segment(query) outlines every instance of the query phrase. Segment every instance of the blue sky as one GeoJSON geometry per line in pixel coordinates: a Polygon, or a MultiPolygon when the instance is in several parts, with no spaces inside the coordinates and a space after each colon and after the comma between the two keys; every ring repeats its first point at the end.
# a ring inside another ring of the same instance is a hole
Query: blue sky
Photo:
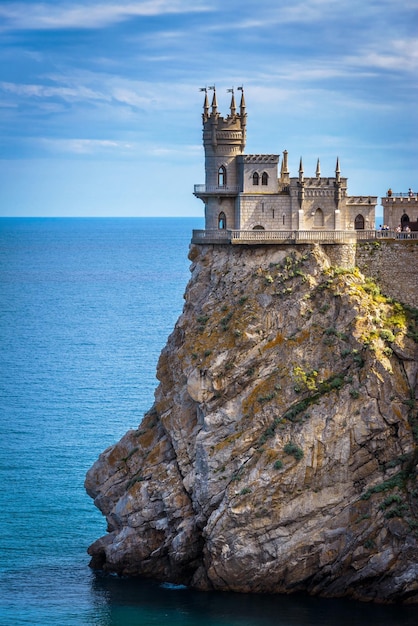
{"type": "Polygon", "coordinates": [[[418,0],[259,0],[255,2],[232,0],[27,0],[16,2],[1,0],[0,13],[0,216],[201,216],[204,205],[192,195],[194,183],[204,183],[201,118],[203,95],[198,88],[216,84],[220,114],[228,114],[231,87],[244,86],[248,117],[246,153],[279,153],[288,149],[291,175],[296,175],[301,155],[306,176],[313,175],[319,157],[322,175],[332,175],[339,155],[342,175],[348,177],[350,194],[384,195],[389,185],[395,192],[418,191],[418,0]]]}

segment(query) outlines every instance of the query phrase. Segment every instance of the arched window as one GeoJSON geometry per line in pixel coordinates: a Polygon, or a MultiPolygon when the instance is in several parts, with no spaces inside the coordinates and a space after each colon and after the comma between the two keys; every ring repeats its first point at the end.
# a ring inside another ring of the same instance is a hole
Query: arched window
{"type": "Polygon", "coordinates": [[[267,186],[268,184],[268,174],[265,172],[263,172],[262,175],[262,184],[263,186],[267,186]]]}
{"type": "Polygon", "coordinates": [[[363,216],[360,214],[358,214],[355,219],[354,226],[356,231],[357,230],[363,230],[364,228],[365,221],[363,216]]]}
{"type": "Polygon", "coordinates": [[[218,172],[218,186],[221,187],[225,187],[226,185],[226,169],[223,165],[219,167],[218,172]]]}
{"type": "Polygon", "coordinates": [[[265,228],[261,225],[257,225],[253,227],[253,230],[265,230],[265,228]]]}
{"type": "Polygon", "coordinates": [[[218,228],[223,230],[226,229],[226,216],[224,212],[221,212],[218,217],[218,228]]]}
{"type": "Polygon", "coordinates": [[[401,225],[403,226],[409,224],[410,220],[408,215],[405,213],[404,213],[401,218],[401,225]]]}
{"type": "Polygon", "coordinates": [[[324,226],[324,216],[323,211],[319,208],[317,208],[314,215],[314,226],[315,228],[319,228],[324,226]]]}
{"type": "Polygon", "coordinates": [[[259,174],[256,172],[254,172],[252,179],[253,177],[253,185],[259,185],[259,174]]]}

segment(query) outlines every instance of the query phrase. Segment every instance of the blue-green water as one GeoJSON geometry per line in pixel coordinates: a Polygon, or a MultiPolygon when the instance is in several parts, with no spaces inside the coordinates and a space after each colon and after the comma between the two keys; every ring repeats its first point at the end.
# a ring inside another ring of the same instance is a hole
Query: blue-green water
{"type": "Polygon", "coordinates": [[[151,582],[95,576],[88,567],[87,545],[105,533],[105,522],[83,489],[85,472],[103,450],[140,422],[145,411],[152,406],[157,358],[182,308],[182,297],[189,277],[187,253],[192,229],[203,227],[199,219],[149,219],[0,219],[0,625],[115,626],[181,625],[218,626],[314,626],[355,625],[409,626],[416,623],[416,610],[410,607],[382,607],[300,596],[282,597],[203,593],[151,582]]]}

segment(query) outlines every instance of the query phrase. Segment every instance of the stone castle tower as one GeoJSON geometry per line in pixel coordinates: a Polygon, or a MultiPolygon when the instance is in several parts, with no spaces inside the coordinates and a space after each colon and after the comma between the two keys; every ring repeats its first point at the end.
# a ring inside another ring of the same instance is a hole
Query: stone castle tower
{"type": "Polygon", "coordinates": [[[194,194],[205,203],[205,227],[206,231],[225,230],[266,230],[270,231],[309,230],[349,230],[374,229],[375,211],[378,197],[367,195],[354,197],[347,195],[347,179],[341,176],[339,161],[337,157],[334,176],[322,177],[318,158],[315,175],[311,177],[305,177],[301,158],[297,177],[290,177],[288,169],[288,153],[284,150],[279,173],[278,169],[280,158],[278,154],[244,155],[246,139],[247,115],[243,88],[239,88],[242,95],[238,111],[233,89],[230,106],[230,111],[226,118],[219,114],[215,87],[211,87],[213,98],[210,106],[206,88],[203,110],[203,140],[205,155],[205,185],[195,185],[194,194]]]}
{"type": "Polygon", "coordinates": [[[210,108],[206,90],[203,114],[203,141],[205,153],[205,185],[201,186],[202,198],[205,203],[205,209],[206,229],[226,228],[227,221],[232,225],[235,221],[233,217],[235,209],[235,202],[239,189],[239,174],[237,164],[237,157],[243,154],[246,141],[246,118],[244,94],[242,90],[239,112],[237,110],[234,93],[232,93],[229,115],[225,118],[219,115],[217,103],[216,91],[213,87],[213,100],[210,108]]]}

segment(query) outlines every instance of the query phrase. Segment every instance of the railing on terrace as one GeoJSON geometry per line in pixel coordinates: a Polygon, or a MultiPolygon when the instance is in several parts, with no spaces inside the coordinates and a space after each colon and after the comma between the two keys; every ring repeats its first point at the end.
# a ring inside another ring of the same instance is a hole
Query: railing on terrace
{"type": "Polygon", "coordinates": [[[192,235],[192,243],[231,243],[231,231],[227,230],[193,230],[192,235]]]}
{"type": "Polygon", "coordinates": [[[352,243],[358,241],[371,241],[380,239],[405,241],[418,240],[418,232],[407,232],[364,230],[339,231],[313,230],[305,231],[249,230],[216,230],[193,230],[192,243],[199,244],[210,244],[214,243],[227,244],[279,244],[326,243],[332,244],[343,243],[352,243]]]}
{"type": "Polygon", "coordinates": [[[417,200],[418,198],[418,193],[407,191],[409,192],[396,192],[386,193],[386,199],[393,198],[391,199],[400,198],[411,198],[417,200]]]}
{"type": "Polygon", "coordinates": [[[200,184],[196,184],[194,187],[194,194],[196,195],[209,193],[218,194],[237,194],[239,191],[239,186],[235,185],[236,186],[221,186],[200,184]]]}

